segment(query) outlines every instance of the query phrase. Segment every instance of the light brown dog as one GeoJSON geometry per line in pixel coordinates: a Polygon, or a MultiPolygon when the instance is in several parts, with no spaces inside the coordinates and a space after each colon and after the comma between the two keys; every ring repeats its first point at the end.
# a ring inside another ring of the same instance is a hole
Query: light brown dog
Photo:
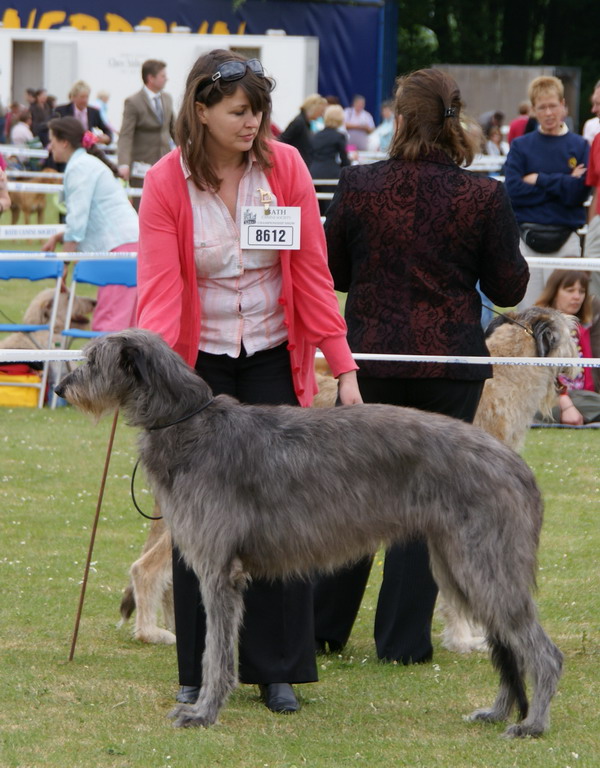
{"type": "MultiPolygon", "coordinates": [[[[46,324],[50,321],[54,294],[53,288],[43,290],[34,297],[24,314],[22,320],[23,324],[32,324],[41,325],[46,324]]],[[[48,347],[48,331],[39,331],[31,333],[16,332],[8,335],[0,340],[0,348],[7,349],[32,349],[39,348],[44,349],[48,347]]],[[[95,299],[84,297],[75,297],[71,321],[71,327],[81,329],[89,329],[90,319],[96,304],[95,299]]],[[[61,293],[59,297],[59,306],[57,312],[54,341],[60,342],[60,333],[65,326],[68,298],[68,293],[61,293]]]]}
{"type": "MultiPolygon", "coordinates": [[[[559,373],[574,374],[571,368],[496,365],[494,369],[494,377],[486,381],[474,423],[517,451],[523,447],[526,435],[537,411],[548,412],[557,398],[555,382],[559,373]]],[[[152,523],[142,554],[132,565],[130,571],[131,579],[121,602],[121,625],[130,618],[136,606],[134,637],[144,642],[174,643],[172,609],[171,536],[161,520],[152,523]],[[157,627],[157,611],[161,603],[168,630],[157,627]]],[[[571,333],[574,326],[574,320],[553,309],[533,307],[523,312],[502,315],[490,325],[486,342],[491,355],[495,357],[544,357],[573,358],[577,356],[571,333]]],[[[442,634],[442,645],[452,651],[462,653],[487,649],[486,640],[481,629],[473,625],[468,617],[456,613],[441,596],[438,607],[446,624],[442,634]]],[[[313,402],[313,407],[330,407],[335,405],[337,394],[337,382],[331,375],[324,361],[318,359],[315,366],[319,391],[313,402]]]]}
{"type": "MultiPolygon", "coordinates": [[[[474,424],[485,430],[517,452],[522,450],[529,429],[537,412],[547,415],[557,401],[557,376],[562,373],[572,377],[578,370],[568,367],[514,365],[494,365],[493,378],[486,381],[475,418],[474,424]]],[[[576,320],[554,309],[538,307],[531,307],[522,312],[509,312],[499,317],[490,324],[486,341],[490,354],[495,357],[577,358],[577,349],[572,336],[576,320]]],[[[445,624],[442,634],[442,645],[449,650],[461,653],[488,649],[482,629],[474,625],[467,616],[458,614],[441,596],[437,604],[445,624]]]]}
{"type": "MultiPolygon", "coordinates": [[[[43,224],[44,213],[46,208],[48,195],[44,193],[36,192],[10,191],[11,209],[11,223],[13,226],[17,224],[21,211],[23,215],[25,225],[33,223],[32,219],[34,215],[37,217],[37,224],[43,224]]],[[[31,177],[14,180],[32,183],[41,183],[50,184],[57,183],[54,178],[49,179],[42,174],[56,173],[55,169],[48,168],[42,170],[39,177],[31,177]]]]}

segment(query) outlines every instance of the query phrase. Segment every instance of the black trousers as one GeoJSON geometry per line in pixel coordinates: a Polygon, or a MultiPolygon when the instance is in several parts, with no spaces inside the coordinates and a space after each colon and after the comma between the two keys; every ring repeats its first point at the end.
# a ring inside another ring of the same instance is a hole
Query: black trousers
{"type": "MultiPolygon", "coordinates": [[[[431,625],[438,589],[430,571],[428,549],[424,539],[393,546],[386,551],[383,576],[375,617],[374,634],[378,658],[407,664],[428,661],[432,658],[431,625]]],[[[358,376],[363,401],[412,407],[455,417],[468,422],[473,421],[483,387],[484,381],[459,381],[444,379],[378,379],[358,376]]],[[[324,648],[327,643],[332,651],[341,649],[348,640],[361,602],[374,558],[367,557],[355,564],[316,580],[314,592],[315,616],[315,635],[317,646],[324,648]]]]}
{"type": "MultiPolygon", "coordinates": [[[[239,646],[239,677],[243,683],[299,683],[317,681],[314,647],[312,588],[307,580],[267,581],[253,579],[245,594],[245,611],[239,646]]],[[[247,357],[244,352],[236,359],[223,355],[211,355],[200,351],[195,368],[217,394],[229,394],[246,403],[257,404],[297,404],[292,382],[288,352],[285,345],[247,357]]],[[[173,578],[179,685],[200,686],[202,673],[201,667],[206,635],[206,618],[195,573],[186,566],[175,547],[173,553],[173,578]]]]}

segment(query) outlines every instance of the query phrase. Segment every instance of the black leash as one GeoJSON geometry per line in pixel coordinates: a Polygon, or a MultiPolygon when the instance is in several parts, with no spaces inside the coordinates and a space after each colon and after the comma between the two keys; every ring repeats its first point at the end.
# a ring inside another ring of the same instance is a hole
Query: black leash
{"type": "MultiPolygon", "coordinates": [[[[145,428],[149,431],[155,431],[167,428],[183,422],[191,418],[204,410],[214,402],[214,398],[211,399],[191,413],[179,418],[174,421],[164,425],[161,425],[145,428]]],[[[140,461],[139,457],[136,462],[132,473],[130,489],[131,491],[131,496],[134,506],[140,515],[149,520],[158,520],[163,519],[163,516],[150,516],[143,512],[136,500],[134,487],[136,474],[140,461]]]]}
{"type": "MultiPolygon", "coordinates": [[[[41,345],[36,342],[32,335],[33,331],[22,331],[20,332],[26,334],[29,338],[34,347],[38,349],[42,349],[41,345]]],[[[16,325],[23,325],[23,322],[17,323],[11,318],[0,308],[0,315],[11,324],[16,325]]]]}
{"type": "Polygon", "coordinates": [[[488,305],[482,303],[482,307],[489,310],[496,315],[504,317],[506,321],[517,325],[527,332],[531,337],[535,338],[534,334],[532,329],[519,322],[505,313],[500,312],[492,307],[488,305]]]}

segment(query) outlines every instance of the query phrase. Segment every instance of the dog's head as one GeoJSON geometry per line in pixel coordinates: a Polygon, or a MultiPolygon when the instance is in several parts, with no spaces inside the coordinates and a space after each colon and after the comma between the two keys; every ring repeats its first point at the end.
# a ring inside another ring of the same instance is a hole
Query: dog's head
{"type": "MultiPolygon", "coordinates": [[[[508,312],[495,318],[486,329],[486,341],[492,355],[513,356],[527,356],[569,358],[577,357],[577,349],[574,339],[577,319],[552,308],[533,306],[521,312],[508,312]]],[[[562,366],[557,372],[571,377],[577,374],[578,367],[562,366]]]]}
{"type": "Polygon", "coordinates": [[[56,393],[78,408],[99,418],[105,413],[118,408],[122,409],[132,425],[146,427],[164,424],[197,408],[213,396],[209,387],[159,335],[140,329],[130,329],[119,333],[109,334],[93,340],[84,347],[86,362],[63,379],[56,388],[56,393]]]}
{"type": "MultiPolygon", "coordinates": [[[[23,315],[23,322],[27,324],[47,324],[51,318],[54,294],[54,289],[50,288],[42,291],[35,296],[23,315]]],[[[89,328],[90,317],[96,305],[95,299],[75,296],[70,327],[81,329],[89,328]]],[[[60,293],[56,319],[55,329],[58,333],[63,330],[65,326],[68,298],[67,293],[60,293]]]]}

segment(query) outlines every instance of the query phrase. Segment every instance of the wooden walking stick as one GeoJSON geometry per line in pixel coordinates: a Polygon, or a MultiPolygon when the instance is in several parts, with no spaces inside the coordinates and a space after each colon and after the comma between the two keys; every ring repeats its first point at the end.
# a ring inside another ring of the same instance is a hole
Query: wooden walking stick
{"type": "Polygon", "coordinates": [[[84,602],[87,583],[91,562],[100,512],[102,504],[107,475],[116,429],[118,418],[118,409],[116,409],[114,415],[111,431],[109,438],[105,462],[98,497],[86,564],[82,584],[78,608],[68,662],[73,660],[78,634],[80,621],[84,602]]]}

